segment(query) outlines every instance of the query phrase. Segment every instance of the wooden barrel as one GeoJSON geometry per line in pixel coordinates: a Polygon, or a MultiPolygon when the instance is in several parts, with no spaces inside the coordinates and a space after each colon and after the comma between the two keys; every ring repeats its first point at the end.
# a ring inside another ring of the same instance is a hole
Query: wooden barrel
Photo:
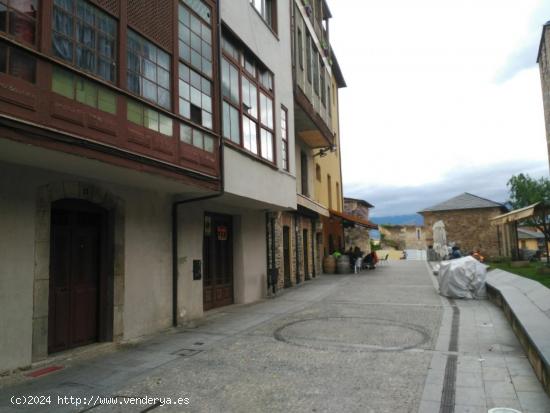
{"type": "Polygon", "coordinates": [[[345,255],[341,255],[338,259],[336,265],[336,272],[339,274],[346,274],[350,273],[351,270],[350,265],[350,261],[349,256],[345,255]]]}
{"type": "Polygon", "coordinates": [[[323,260],[323,269],[324,273],[330,274],[334,274],[336,269],[336,259],[331,255],[327,255],[323,260]]]}

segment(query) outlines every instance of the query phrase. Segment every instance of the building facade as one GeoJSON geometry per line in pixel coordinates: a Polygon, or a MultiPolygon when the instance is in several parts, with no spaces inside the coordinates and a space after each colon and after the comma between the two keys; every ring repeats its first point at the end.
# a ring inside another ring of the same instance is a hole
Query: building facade
{"type": "Polygon", "coordinates": [[[267,249],[269,216],[296,209],[296,169],[294,152],[294,103],[291,55],[291,7],[281,2],[186,0],[147,1],[143,0],[47,0],[22,2],[0,0],[0,194],[0,228],[7,235],[1,245],[0,294],[2,334],[0,338],[0,372],[26,366],[58,352],[93,343],[131,340],[202,316],[205,310],[228,304],[252,302],[266,295],[270,280],[267,249]]]}
{"type": "Polygon", "coordinates": [[[416,225],[379,225],[382,244],[383,244],[389,247],[394,247],[400,250],[407,250],[411,249],[416,250],[424,250],[427,248],[426,244],[424,227],[416,225]]]}
{"type": "Polygon", "coordinates": [[[543,26],[542,31],[537,60],[539,66],[541,81],[542,92],[544,111],[544,117],[546,129],[546,138],[548,150],[549,167],[550,169],[550,21],[543,26]]]}
{"type": "Polygon", "coordinates": [[[371,252],[371,240],[369,231],[379,229],[378,225],[374,224],[369,221],[369,210],[375,206],[363,200],[345,197],[344,200],[344,213],[348,216],[353,217],[354,221],[348,220],[344,223],[345,245],[352,248],[358,247],[363,252],[367,254],[371,252]]]}
{"type": "Polygon", "coordinates": [[[441,203],[425,209],[419,212],[424,218],[424,225],[426,242],[428,246],[433,245],[433,225],[438,221],[442,220],[445,226],[447,242],[449,245],[454,244],[458,245],[463,253],[466,254],[476,249],[480,249],[482,255],[486,257],[495,257],[501,255],[499,251],[499,241],[503,236],[497,227],[491,224],[490,219],[500,215],[507,211],[506,207],[502,204],[467,193],[464,193],[441,203]]]}

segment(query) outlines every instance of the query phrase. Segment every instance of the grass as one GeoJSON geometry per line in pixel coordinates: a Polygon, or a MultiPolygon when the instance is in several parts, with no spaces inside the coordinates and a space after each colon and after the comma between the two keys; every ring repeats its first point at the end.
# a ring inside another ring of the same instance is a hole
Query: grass
{"type": "Polygon", "coordinates": [[[519,268],[511,267],[509,263],[505,262],[501,263],[490,263],[490,268],[496,268],[519,275],[539,282],[548,288],[550,288],[550,275],[546,274],[537,274],[537,269],[542,266],[546,264],[544,259],[544,262],[529,263],[529,267],[519,268]]]}

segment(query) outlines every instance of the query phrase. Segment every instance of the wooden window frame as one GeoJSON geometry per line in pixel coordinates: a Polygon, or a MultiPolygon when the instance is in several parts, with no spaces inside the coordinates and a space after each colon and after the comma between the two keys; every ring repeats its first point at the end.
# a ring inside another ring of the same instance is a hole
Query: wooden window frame
{"type": "Polygon", "coordinates": [[[272,32],[276,35],[278,34],[277,4],[277,0],[261,0],[261,7],[260,11],[256,6],[256,1],[250,0],[250,4],[253,8],[258,14],[266,25],[269,27],[272,32]],[[271,21],[268,20],[266,14],[267,9],[270,9],[270,13],[271,21]]]}
{"type": "Polygon", "coordinates": [[[239,142],[238,144],[225,135],[222,126],[222,135],[225,140],[267,163],[275,165],[277,161],[275,123],[275,80],[272,72],[260,62],[258,58],[235,39],[224,36],[223,44],[229,43],[233,49],[238,53],[236,57],[222,46],[222,60],[225,59],[228,63],[233,65],[238,71],[239,102],[237,104],[222,94],[222,101],[237,110],[239,114],[239,142]],[[243,78],[256,87],[256,94],[258,114],[256,118],[246,112],[243,98],[243,78]],[[244,116],[256,124],[256,143],[257,153],[255,153],[244,146],[244,130],[243,126],[244,116]],[[260,100],[261,92],[272,101],[272,127],[262,123],[261,116],[261,104],[260,100]],[[261,133],[262,128],[272,134],[272,147],[273,161],[262,156],[261,133]],[[260,72],[264,73],[267,72],[271,75],[271,90],[262,83],[260,72]],[[247,69],[245,56],[254,58],[254,75],[247,69]]]}
{"type": "Polygon", "coordinates": [[[15,40],[20,41],[34,48],[38,47],[40,33],[39,26],[40,17],[40,13],[41,5],[43,8],[42,2],[37,1],[37,8],[35,12],[34,16],[30,16],[14,7],[11,4],[13,0],[0,0],[0,4],[4,5],[6,9],[5,18],[6,18],[5,25],[5,31],[0,31],[0,33],[4,34],[10,38],[15,40]],[[18,36],[10,32],[11,26],[11,17],[12,13],[24,19],[34,22],[34,32],[33,36],[34,40],[33,42],[29,42],[20,36],[18,36]]]}
{"type": "Polygon", "coordinates": [[[283,113],[284,115],[285,122],[284,126],[281,124],[281,130],[282,152],[282,164],[283,170],[288,171],[290,170],[289,165],[290,167],[289,152],[289,126],[288,109],[283,105],[281,105],[281,121],[282,123],[283,117],[283,113]]]}
{"type": "Polygon", "coordinates": [[[0,73],[16,78],[20,79],[24,81],[32,84],[36,84],[37,80],[37,69],[38,63],[36,57],[32,55],[24,50],[20,48],[16,47],[9,43],[0,39],[0,54],[5,52],[4,61],[4,68],[0,67],[0,73]],[[12,72],[13,68],[11,64],[13,53],[19,54],[30,60],[34,64],[29,68],[32,72],[32,80],[12,72]]]}
{"type": "Polygon", "coordinates": [[[52,5],[52,18],[51,31],[52,55],[56,58],[72,66],[78,70],[92,75],[106,82],[116,85],[118,77],[118,48],[120,43],[118,27],[119,23],[115,18],[102,9],[90,2],[83,1],[96,12],[107,18],[111,19],[114,24],[114,34],[107,33],[95,25],[93,27],[78,16],[76,8],[78,8],[78,0],[73,0],[73,10],[70,11],[58,6],[54,3],[52,5]],[[64,33],[55,30],[54,17],[56,8],[62,12],[69,15],[72,21],[72,36],[70,37],[64,33]],[[55,53],[53,45],[55,35],[67,40],[71,43],[72,53],[72,59],[69,61],[55,53]],[[80,47],[92,51],[95,58],[95,72],[77,64],[77,48],[80,47]],[[91,28],[94,32],[96,45],[94,49],[91,49],[87,46],[79,41],[78,36],[78,28],[79,23],[91,28]],[[112,57],[108,58],[100,53],[98,46],[98,39],[100,35],[107,37],[113,41],[113,48],[112,57]],[[99,66],[99,62],[100,58],[110,64],[113,75],[113,79],[106,79],[100,75],[99,66]]]}

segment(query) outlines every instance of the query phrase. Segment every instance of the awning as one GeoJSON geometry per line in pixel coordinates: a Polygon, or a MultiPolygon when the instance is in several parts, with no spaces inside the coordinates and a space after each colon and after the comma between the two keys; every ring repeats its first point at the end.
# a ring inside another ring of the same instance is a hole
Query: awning
{"type": "Polygon", "coordinates": [[[536,211],[538,206],[542,204],[539,202],[529,206],[519,209],[512,211],[508,213],[491,218],[490,221],[492,221],[492,225],[500,225],[517,221],[529,218],[536,214],[539,211],[536,211]]]}
{"type": "Polygon", "coordinates": [[[367,220],[362,219],[353,215],[348,214],[344,213],[331,209],[329,209],[331,215],[342,219],[346,223],[354,225],[352,226],[358,225],[370,229],[377,230],[379,226],[367,220]]]}

